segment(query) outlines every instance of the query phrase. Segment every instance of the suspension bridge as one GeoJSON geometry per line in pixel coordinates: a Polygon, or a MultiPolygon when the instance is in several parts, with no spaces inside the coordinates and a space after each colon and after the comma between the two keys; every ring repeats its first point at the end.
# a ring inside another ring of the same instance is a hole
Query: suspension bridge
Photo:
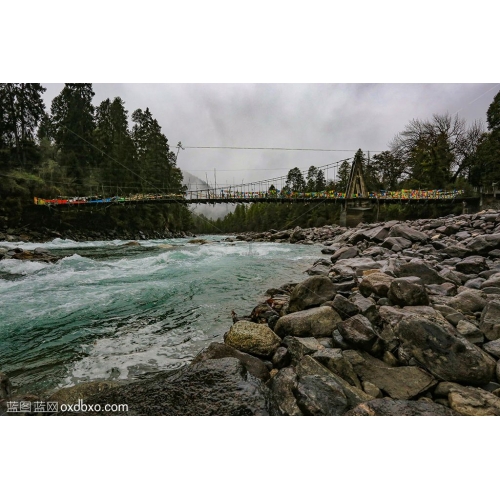
{"type": "MultiPolygon", "coordinates": [[[[59,207],[92,207],[106,205],[169,203],[196,204],[276,203],[343,203],[346,208],[361,208],[369,209],[373,204],[388,203],[454,203],[458,202],[465,203],[477,201],[479,196],[466,196],[463,190],[444,191],[440,189],[426,190],[422,189],[393,191],[383,190],[374,193],[367,190],[361,165],[354,161],[351,169],[345,193],[334,189],[312,190],[293,190],[287,183],[287,175],[255,182],[196,190],[188,190],[182,193],[170,193],[159,190],[152,193],[109,196],[93,196],[61,197],[50,199],[35,197],[34,202],[36,206],[59,207]]],[[[352,158],[317,167],[326,174],[325,179],[328,180],[329,170],[333,168],[334,180],[337,176],[337,170],[340,163],[352,158]]]]}

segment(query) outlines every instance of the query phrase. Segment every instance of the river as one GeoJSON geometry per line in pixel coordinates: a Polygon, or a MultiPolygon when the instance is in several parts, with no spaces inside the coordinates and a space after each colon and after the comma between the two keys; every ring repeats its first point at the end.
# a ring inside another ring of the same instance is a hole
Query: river
{"type": "Polygon", "coordinates": [[[262,297],[266,289],[308,278],[304,271],[321,255],[319,246],[270,243],[222,242],[220,236],[208,236],[209,245],[191,244],[182,239],[140,241],[139,245],[126,245],[126,241],[79,242],[57,239],[45,244],[0,242],[0,247],[31,249],[42,247],[63,258],[54,264],[4,259],[0,261],[0,370],[8,374],[17,393],[44,394],[55,389],[93,380],[134,380],[158,371],[175,369],[187,363],[212,341],[221,341],[231,324],[231,309],[241,315],[248,314],[262,297]]]}

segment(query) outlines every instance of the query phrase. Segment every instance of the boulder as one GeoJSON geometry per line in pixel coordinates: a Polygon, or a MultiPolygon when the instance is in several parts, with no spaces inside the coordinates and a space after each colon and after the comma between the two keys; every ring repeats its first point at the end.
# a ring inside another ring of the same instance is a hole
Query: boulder
{"type": "Polygon", "coordinates": [[[386,297],[390,286],[394,278],[384,273],[380,272],[375,272],[364,276],[359,286],[360,291],[366,298],[373,293],[379,297],[386,297]]]}
{"type": "Polygon", "coordinates": [[[306,355],[311,354],[319,350],[324,349],[324,346],[318,342],[318,340],[312,337],[296,337],[288,336],[283,339],[283,343],[287,346],[289,352],[293,363],[297,363],[306,355]]]}
{"type": "Polygon", "coordinates": [[[338,329],[343,338],[349,343],[362,349],[368,351],[372,349],[376,341],[379,337],[370,322],[365,316],[358,314],[338,324],[338,329]]]}
{"type": "Polygon", "coordinates": [[[391,302],[402,307],[407,306],[418,306],[422,305],[425,306],[429,305],[429,298],[425,288],[423,285],[418,283],[410,278],[397,278],[392,281],[388,293],[388,297],[391,302]]]}
{"type": "Polygon", "coordinates": [[[331,337],[338,324],[342,319],[338,313],[333,308],[326,306],[304,310],[282,316],[276,323],[274,330],[277,335],[282,338],[289,335],[293,336],[302,337],[312,336],[315,337],[331,337]]]}
{"type": "Polygon", "coordinates": [[[350,362],[343,355],[343,351],[339,348],[327,348],[317,351],[312,355],[312,358],[319,362],[333,372],[352,385],[361,390],[362,389],[361,384],[350,362]]]}
{"type": "Polygon", "coordinates": [[[483,344],[482,348],[488,353],[496,358],[500,358],[500,339],[497,339],[483,344]]]}
{"type": "Polygon", "coordinates": [[[478,311],[482,311],[487,303],[485,294],[477,290],[471,289],[466,289],[455,296],[448,301],[448,305],[456,310],[461,312],[465,314],[472,314],[478,311]]]}
{"type": "Polygon", "coordinates": [[[318,375],[333,378],[342,388],[348,402],[348,407],[351,408],[359,404],[359,403],[371,400],[374,397],[367,394],[361,390],[345,381],[343,378],[332,372],[311,357],[311,356],[305,355],[297,366],[297,376],[302,377],[308,375],[318,375]]]}
{"type": "Polygon", "coordinates": [[[395,269],[397,277],[412,277],[416,276],[420,278],[424,284],[428,285],[433,284],[441,284],[446,282],[445,278],[441,276],[433,269],[429,265],[422,261],[415,261],[407,263],[401,264],[395,269]]]}
{"type": "Polygon", "coordinates": [[[485,258],[480,256],[470,256],[455,265],[456,270],[467,275],[473,274],[477,274],[488,269],[485,258]]]}
{"type": "Polygon", "coordinates": [[[235,358],[223,358],[221,359],[211,359],[186,366],[175,372],[162,373],[148,380],[123,385],[106,390],[85,400],[89,404],[128,405],[128,411],[123,410],[116,412],[108,411],[88,412],[84,415],[96,414],[101,415],[160,415],[183,416],[228,415],[232,416],[247,415],[269,415],[269,391],[262,381],[252,376],[241,362],[235,358]]]}
{"type": "Polygon", "coordinates": [[[376,399],[360,404],[345,414],[347,416],[458,416],[459,414],[453,410],[437,403],[426,401],[418,401],[396,400],[388,398],[376,399]]]}
{"type": "Polygon", "coordinates": [[[457,334],[453,327],[445,321],[436,318],[414,315],[400,320],[395,329],[395,333],[402,342],[402,349],[415,359],[417,363],[437,378],[441,380],[474,385],[480,385],[488,383],[494,377],[495,364],[493,359],[476,346],[457,334]]]}
{"type": "Polygon", "coordinates": [[[396,246],[402,250],[405,249],[409,248],[412,246],[412,242],[408,239],[400,237],[387,237],[383,242],[381,246],[384,248],[391,249],[391,250],[396,246]]]}
{"type": "Polygon", "coordinates": [[[493,250],[500,249],[500,233],[494,234],[481,235],[476,237],[465,246],[473,253],[481,255],[486,255],[493,250]]]}
{"type": "Polygon", "coordinates": [[[500,398],[491,393],[480,388],[472,387],[464,387],[454,383],[448,394],[448,399],[450,408],[463,415],[470,416],[500,416],[500,398]]]}
{"type": "Polygon", "coordinates": [[[270,378],[269,371],[263,361],[249,354],[241,352],[226,344],[213,342],[208,347],[203,350],[193,359],[191,363],[194,364],[210,359],[219,359],[231,357],[239,359],[251,375],[264,381],[265,382],[270,378]]]}
{"type": "Polygon", "coordinates": [[[327,301],[332,300],[336,293],[333,283],[328,277],[320,276],[313,276],[295,286],[291,294],[288,308],[288,312],[291,313],[304,310],[309,308],[318,306],[327,301]]]}
{"type": "Polygon", "coordinates": [[[53,402],[57,402],[60,404],[74,404],[81,400],[86,400],[91,396],[95,396],[111,388],[122,385],[118,382],[114,381],[94,381],[92,382],[87,382],[75,385],[75,386],[59,389],[50,395],[48,401],[53,402]]]}
{"type": "Polygon", "coordinates": [[[457,332],[466,339],[470,342],[474,344],[479,344],[483,343],[484,339],[483,333],[474,325],[468,321],[464,320],[460,320],[456,326],[457,332]]]}
{"type": "Polygon", "coordinates": [[[302,413],[298,406],[293,392],[297,385],[297,375],[291,367],[287,367],[280,370],[272,379],[269,386],[271,394],[271,415],[288,416],[301,416],[302,413]]]}
{"type": "Polygon", "coordinates": [[[481,314],[479,328],[488,340],[492,341],[495,340],[500,339],[500,300],[494,300],[487,303],[483,310],[481,314]]]}
{"type": "Polygon", "coordinates": [[[273,356],[272,361],[274,367],[278,369],[281,369],[285,367],[289,364],[291,360],[291,356],[287,348],[283,347],[279,347],[273,356]]]}
{"type": "Polygon", "coordinates": [[[12,392],[12,385],[9,379],[5,373],[1,372],[0,373],[0,399],[5,399],[11,396],[12,392]]]}
{"type": "Polygon", "coordinates": [[[334,263],[339,260],[346,259],[350,259],[355,257],[358,255],[358,251],[357,247],[352,246],[350,247],[343,247],[338,250],[332,255],[331,260],[334,263]]]}
{"type": "Polygon", "coordinates": [[[351,350],[352,351],[344,351],[344,356],[350,363],[354,371],[363,382],[368,381],[387,393],[391,398],[398,399],[410,399],[426,391],[435,385],[437,382],[433,377],[423,370],[415,366],[410,366],[392,367],[385,364],[384,362],[365,353],[351,350]]]}
{"type": "Polygon", "coordinates": [[[355,315],[360,313],[360,309],[354,304],[350,301],[338,293],[331,304],[331,307],[337,311],[342,319],[344,320],[355,315]]]}
{"type": "Polygon", "coordinates": [[[344,414],[348,407],[348,401],[341,387],[335,380],[328,376],[314,375],[307,375],[299,378],[297,386],[294,392],[296,397],[297,404],[300,409],[305,415],[322,416],[339,416],[344,414]]]}
{"type": "Polygon", "coordinates": [[[255,323],[243,320],[233,324],[228,332],[224,336],[224,342],[231,347],[243,352],[254,355],[266,357],[272,356],[281,343],[280,339],[267,325],[255,323]]]}
{"type": "Polygon", "coordinates": [[[414,242],[420,243],[424,243],[428,241],[429,237],[424,233],[416,230],[406,225],[402,224],[396,224],[390,229],[389,236],[392,237],[401,237],[414,242]]]}

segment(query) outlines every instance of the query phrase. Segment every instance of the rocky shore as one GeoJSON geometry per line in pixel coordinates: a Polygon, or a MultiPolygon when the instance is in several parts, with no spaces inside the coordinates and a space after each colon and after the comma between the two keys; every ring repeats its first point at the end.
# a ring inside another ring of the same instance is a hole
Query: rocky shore
{"type": "MultiPolygon", "coordinates": [[[[88,404],[127,404],[128,411],[99,411],[92,414],[167,415],[327,415],[331,416],[414,415],[500,415],[500,213],[492,210],[474,214],[404,222],[394,221],[359,226],[351,229],[336,226],[238,235],[233,240],[254,241],[284,241],[303,244],[321,244],[323,256],[308,269],[309,278],[298,284],[290,283],[267,291],[266,298],[247,315],[233,314],[233,324],[225,334],[223,343],[212,343],[183,368],[175,372],[162,373],[149,379],[124,385],[108,382],[95,382],[61,390],[50,396],[48,400],[74,402],[83,397],[88,404]]],[[[8,378],[0,375],[4,401],[8,399],[8,378]]]]}

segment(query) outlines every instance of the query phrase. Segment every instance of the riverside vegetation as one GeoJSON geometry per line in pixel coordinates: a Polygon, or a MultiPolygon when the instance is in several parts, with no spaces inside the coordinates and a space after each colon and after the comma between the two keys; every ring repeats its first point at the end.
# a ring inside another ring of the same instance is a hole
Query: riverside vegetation
{"type": "MultiPolygon", "coordinates": [[[[500,415],[500,212],[489,210],[478,213],[401,223],[397,221],[360,225],[352,230],[336,226],[237,235],[237,239],[248,241],[276,241],[320,246],[323,256],[308,269],[309,278],[299,283],[289,283],[266,291],[267,297],[246,316],[233,315],[233,324],[226,332],[223,343],[212,343],[179,371],[162,373],[146,380],[124,384],[113,382],[93,382],[59,390],[48,399],[68,404],[83,399],[89,404],[127,404],[129,415],[368,415],[500,415]]],[[[0,375],[4,409],[8,398],[22,400],[24,396],[10,394],[7,376],[0,375]]]]}

